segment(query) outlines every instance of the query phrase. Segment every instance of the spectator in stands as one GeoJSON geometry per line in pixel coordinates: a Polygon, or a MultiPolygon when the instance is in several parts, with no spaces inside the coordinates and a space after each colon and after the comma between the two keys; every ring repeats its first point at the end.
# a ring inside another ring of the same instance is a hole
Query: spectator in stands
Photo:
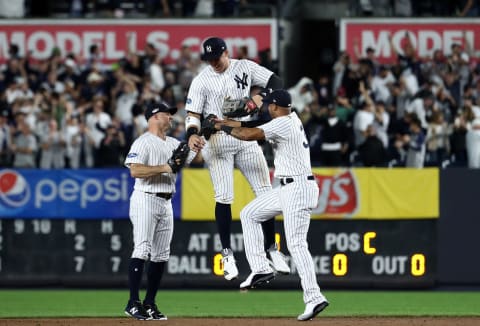
{"type": "Polygon", "coordinates": [[[5,108],[0,111],[0,166],[6,167],[11,166],[12,154],[12,149],[11,151],[12,145],[12,132],[11,128],[9,124],[9,111],[5,108]]]}
{"type": "Polygon", "coordinates": [[[89,130],[92,137],[94,141],[94,153],[95,165],[98,165],[98,156],[101,142],[105,135],[107,127],[111,125],[112,121],[110,115],[104,112],[104,101],[101,99],[97,99],[93,101],[93,111],[87,114],[85,118],[86,126],[89,130]]]}
{"type": "Polygon", "coordinates": [[[466,134],[466,149],[468,160],[468,168],[480,168],[480,107],[473,105],[472,101],[473,100],[469,99],[465,101],[465,105],[464,110],[465,110],[466,134]]]}
{"type": "Polygon", "coordinates": [[[452,166],[463,167],[467,166],[467,159],[466,138],[467,130],[469,126],[469,121],[473,120],[473,112],[467,108],[466,110],[460,111],[454,121],[452,133],[450,137],[451,153],[452,166]]]}
{"type": "Polygon", "coordinates": [[[48,129],[46,133],[40,135],[40,158],[39,167],[42,169],[60,169],[65,167],[65,142],[64,138],[62,134],[59,130],[57,122],[55,119],[50,119],[48,122],[48,129]]]}
{"type": "Polygon", "coordinates": [[[383,143],[376,135],[375,128],[373,125],[369,125],[366,130],[366,139],[358,148],[359,159],[363,166],[368,167],[381,167],[386,166],[387,160],[387,152],[385,147],[383,143]]]}
{"type": "MultiPolygon", "coordinates": [[[[345,76],[348,69],[350,69],[350,56],[345,52],[341,52],[339,57],[338,60],[334,63],[333,68],[333,75],[334,73],[333,82],[333,88],[332,90],[333,94],[337,94],[339,88],[342,87],[343,81],[345,76]]],[[[346,90],[344,89],[345,90],[345,94],[346,94],[346,90]]]]}
{"type": "Polygon", "coordinates": [[[105,137],[101,140],[99,155],[99,160],[95,167],[121,167],[124,159],[123,155],[125,148],[125,139],[123,134],[121,130],[117,127],[118,124],[114,119],[113,124],[109,125],[106,129],[105,137]]]}
{"type": "Polygon", "coordinates": [[[373,77],[371,83],[371,87],[375,100],[381,101],[384,103],[390,102],[391,98],[390,87],[397,81],[391,72],[389,67],[385,65],[381,65],[379,69],[379,73],[373,77]]]}
{"type": "MultiPolygon", "coordinates": [[[[374,101],[374,120],[372,124],[374,130],[375,136],[381,140],[385,148],[388,148],[389,143],[388,128],[389,130],[390,117],[386,110],[385,104],[382,100],[374,101]]],[[[368,131],[367,134],[368,136],[368,131]]]]}
{"type": "Polygon", "coordinates": [[[405,108],[406,112],[410,113],[414,113],[420,121],[422,127],[426,130],[428,126],[427,117],[431,115],[433,112],[438,110],[438,108],[434,107],[435,103],[435,97],[429,90],[419,94],[418,97],[408,104],[405,108]]]}
{"type": "Polygon", "coordinates": [[[332,103],[331,87],[328,75],[324,74],[321,74],[318,79],[317,83],[314,85],[318,98],[318,104],[321,106],[327,106],[332,103]]]}
{"type": "Polygon", "coordinates": [[[367,135],[367,127],[374,123],[375,117],[375,106],[363,81],[361,81],[359,85],[359,89],[362,97],[362,100],[359,105],[359,109],[356,113],[353,121],[354,141],[356,147],[360,146],[365,140],[367,135]]]}
{"type": "Polygon", "coordinates": [[[353,119],[355,112],[354,108],[350,101],[350,100],[346,95],[345,89],[342,87],[338,89],[334,104],[336,108],[336,114],[340,119],[346,123],[350,123],[353,119]]]}
{"type": "Polygon", "coordinates": [[[114,117],[120,121],[120,128],[124,135],[126,142],[130,144],[133,140],[133,116],[132,107],[137,102],[138,92],[136,85],[134,81],[129,74],[124,73],[123,68],[118,68],[119,73],[117,76],[118,79],[116,87],[112,91],[113,95],[114,117]]]}
{"type": "Polygon", "coordinates": [[[311,106],[314,102],[316,100],[316,96],[314,88],[312,79],[306,77],[302,77],[294,86],[288,89],[292,99],[292,107],[297,113],[304,123],[307,116],[308,117],[310,113],[311,106]]]}
{"type": "Polygon", "coordinates": [[[30,128],[28,124],[20,118],[17,127],[18,131],[15,135],[13,140],[12,149],[14,156],[13,167],[18,168],[36,168],[36,162],[35,157],[38,150],[38,145],[37,141],[30,128]]]}
{"type": "Polygon", "coordinates": [[[425,141],[425,136],[420,119],[416,118],[413,118],[410,123],[410,135],[406,139],[408,149],[406,156],[406,167],[421,168],[424,166],[425,154],[425,148],[426,150],[425,141]]]}
{"type": "Polygon", "coordinates": [[[336,106],[330,105],[327,110],[327,114],[320,119],[319,123],[322,127],[321,132],[321,148],[320,161],[322,166],[335,167],[346,166],[345,155],[347,153],[349,146],[349,136],[346,123],[337,117],[336,112],[336,106]]]}
{"type": "Polygon", "coordinates": [[[431,122],[429,124],[427,129],[426,140],[426,166],[435,166],[442,167],[442,163],[447,159],[450,147],[449,141],[450,131],[447,123],[445,122],[443,112],[435,112],[432,116],[431,122]]]}

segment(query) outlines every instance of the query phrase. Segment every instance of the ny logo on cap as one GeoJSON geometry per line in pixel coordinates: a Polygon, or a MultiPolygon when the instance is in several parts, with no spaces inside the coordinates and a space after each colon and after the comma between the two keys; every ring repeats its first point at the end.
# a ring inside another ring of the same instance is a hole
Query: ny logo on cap
{"type": "Polygon", "coordinates": [[[207,47],[206,45],[206,51],[208,52],[212,52],[212,47],[208,45],[207,47]]]}

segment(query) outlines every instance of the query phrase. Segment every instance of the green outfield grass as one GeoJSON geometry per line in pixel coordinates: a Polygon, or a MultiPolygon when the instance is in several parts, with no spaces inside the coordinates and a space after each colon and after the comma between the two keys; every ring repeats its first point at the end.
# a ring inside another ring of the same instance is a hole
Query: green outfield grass
{"type": "MultiPolygon", "coordinates": [[[[407,291],[332,291],[324,291],[331,304],[322,315],[331,317],[342,316],[480,316],[480,292],[407,291]]],[[[250,291],[244,293],[237,291],[199,291],[170,290],[159,292],[157,303],[160,309],[170,317],[294,317],[304,309],[301,291],[268,291],[264,290],[250,291]]],[[[123,310],[128,294],[127,290],[0,290],[0,299],[1,305],[0,318],[9,317],[115,317],[124,316],[123,310]]]]}

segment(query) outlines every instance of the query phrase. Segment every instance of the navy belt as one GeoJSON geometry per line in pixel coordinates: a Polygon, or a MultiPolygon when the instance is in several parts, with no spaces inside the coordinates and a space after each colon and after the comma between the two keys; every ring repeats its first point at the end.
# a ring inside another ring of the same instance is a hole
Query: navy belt
{"type": "MultiPolygon", "coordinates": [[[[284,178],[280,178],[280,184],[283,186],[290,183],[294,182],[295,179],[292,177],[286,177],[284,178]]],[[[307,175],[307,180],[315,180],[315,177],[313,175],[309,175],[308,177],[307,175]]]]}
{"type": "Polygon", "coordinates": [[[157,197],[158,197],[168,200],[172,198],[173,194],[171,193],[157,193],[145,192],[145,193],[153,195],[157,197]]]}

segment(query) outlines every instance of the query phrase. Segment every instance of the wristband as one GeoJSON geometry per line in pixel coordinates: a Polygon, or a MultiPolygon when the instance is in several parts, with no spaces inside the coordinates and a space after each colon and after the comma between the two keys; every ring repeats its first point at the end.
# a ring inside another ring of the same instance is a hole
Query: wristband
{"type": "Polygon", "coordinates": [[[191,127],[187,129],[186,136],[186,140],[188,141],[191,136],[195,134],[197,134],[197,128],[195,127],[191,127]]]}
{"type": "Polygon", "coordinates": [[[234,128],[226,125],[222,125],[220,128],[220,130],[221,130],[228,134],[229,135],[230,135],[233,129],[234,128]]]}

